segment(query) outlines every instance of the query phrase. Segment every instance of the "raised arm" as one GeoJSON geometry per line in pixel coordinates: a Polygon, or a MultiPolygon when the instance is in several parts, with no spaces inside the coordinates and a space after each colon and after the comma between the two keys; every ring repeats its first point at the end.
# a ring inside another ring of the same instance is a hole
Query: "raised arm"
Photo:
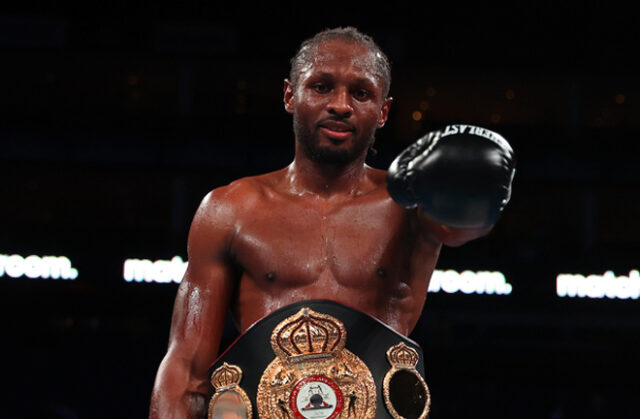
{"type": "Polygon", "coordinates": [[[438,240],[447,246],[454,247],[460,246],[470,241],[486,235],[493,229],[493,224],[487,227],[471,229],[469,228],[456,228],[440,224],[430,219],[419,210],[418,210],[428,226],[430,231],[435,235],[438,240]]]}
{"type": "Polygon", "coordinates": [[[206,411],[206,400],[209,395],[207,369],[218,355],[219,345],[233,290],[235,279],[228,252],[234,229],[233,212],[220,189],[206,196],[196,213],[190,230],[188,242],[188,267],[178,290],[174,305],[168,350],[158,369],[151,400],[150,419],[204,418],[206,411]]]}

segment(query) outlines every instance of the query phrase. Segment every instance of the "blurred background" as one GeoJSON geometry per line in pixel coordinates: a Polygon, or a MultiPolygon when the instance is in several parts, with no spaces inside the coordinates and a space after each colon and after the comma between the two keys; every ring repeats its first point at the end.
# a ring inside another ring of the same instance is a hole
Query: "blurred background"
{"type": "MultiPolygon", "coordinates": [[[[512,200],[494,231],[487,237],[458,248],[444,248],[437,268],[441,270],[500,271],[512,289],[505,295],[439,291],[430,293],[420,322],[411,337],[424,347],[427,378],[433,399],[431,418],[638,418],[639,280],[635,281],[640,245],[640,155],[635,145],[640,129],[640,91],[636,20],[624,7],[587,5],[577,2],[502,6],[429,4],[400,1],[375,3],[231,3],[192,1],[178,2],[120,1],[72,5],[57,1],[26,1],[0,6],[0,310],[2,321],[0,418],[146,418],[155,372],[167,348],[170,318],[177,282],[125,281],[122,266],[126,259],[170,260],[177,255],[186,261],[186,239],[192,216],[206,192],[238,178],[281,168],[293,158],[291,119],[282,107],[282,90],[290,59],[301,41],[327,27],[352,25],[373,36],[393,61],[392,105],[389,124],[377,134],[377,154],[368,163],[384,169],[398,152],[427,131],[457,122],[481,125],[504,134],[517,152],[518,166],[512,200]],[[557,274],[600,275],[593,278],[570,297],[557,294],[557,274]],[[38,275],[45,256],[65,257],[72,265],[64,280],[38,275]],[[602,291],[607,271],[636,291],[629,294],[602,291]]],[[[224,341],[232,341],[236,332],[228,321],[224,341]]]]}

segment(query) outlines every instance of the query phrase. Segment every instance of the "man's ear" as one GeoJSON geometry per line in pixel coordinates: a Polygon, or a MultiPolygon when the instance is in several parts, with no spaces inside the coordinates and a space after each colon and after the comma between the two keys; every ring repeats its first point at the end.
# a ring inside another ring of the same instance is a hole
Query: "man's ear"
{"type": "Polygon", "coordinates": [[[295,88],[291,82],[287,78],[284,81],[284,96],[283,100],[285,109],[288,113],[293,114],[294,96],[295,88]]]}
{"type": "Polygon", "coordinates": [[[388,118],[391,105],[393,101],[393,98],[389,97],[387,97],[384,101],[379,115],[377,127],[382,128],[385,124],[388,118]]]}

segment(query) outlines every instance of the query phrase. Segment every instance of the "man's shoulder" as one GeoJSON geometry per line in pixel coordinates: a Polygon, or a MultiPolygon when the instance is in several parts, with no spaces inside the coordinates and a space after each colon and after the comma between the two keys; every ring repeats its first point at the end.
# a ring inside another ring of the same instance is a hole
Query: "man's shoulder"
{"type": "Polygon", "coordinates": [[[386,178],[387,170],[378,169],[373,167],[367,166],[367,176],[372,183],[378,188],[382,187],[386,187],[386,178]]]}
{"type": "Polygon", "coordinates": [[[232,209],[238,210],[242,208],[247,208],[264,200],[270,193],[275,185],[282,176],[282,170],[254,176],[249,176],[237,179],[226,185],[218,187],[209,192],[203,200],[202,206],[209,207],[232,209]]]}

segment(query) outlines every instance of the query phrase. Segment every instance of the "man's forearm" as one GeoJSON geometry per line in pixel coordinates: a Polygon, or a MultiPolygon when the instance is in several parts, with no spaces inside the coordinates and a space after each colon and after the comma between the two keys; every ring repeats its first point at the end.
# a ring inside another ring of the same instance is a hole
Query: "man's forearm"
{"type": "Polygon", "coordinates": [[[182,362],[174,360],[167,356],[160,365],[154,386],[151,401],[149,419],[202,419],[207,415],[206,403],[207,395],[202,384],[196,383],[190,377],[188,366],[182,362]]]}
{"type": "Polygon", "coordinates": [[[152,398],[149,419],[202,419],[206,417],[206,396],[200,393],[186,393],[180,398],[171,400],[166,394],[160,391],[156,392],[154,389],[154,395],[152,398]]]}

